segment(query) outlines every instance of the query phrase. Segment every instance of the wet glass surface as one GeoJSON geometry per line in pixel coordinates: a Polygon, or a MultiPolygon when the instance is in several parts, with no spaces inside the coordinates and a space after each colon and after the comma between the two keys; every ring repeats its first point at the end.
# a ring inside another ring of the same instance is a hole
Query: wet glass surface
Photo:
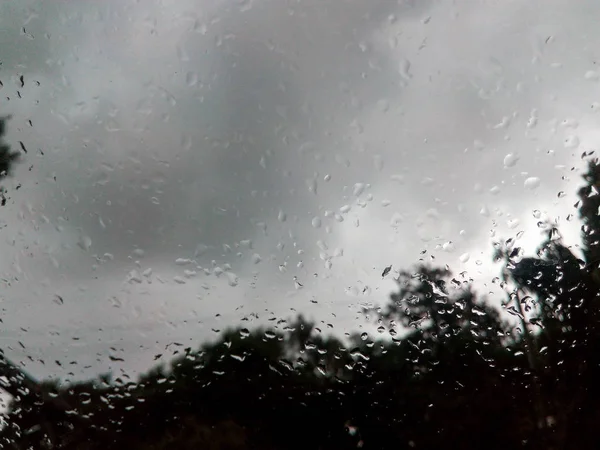
{"type": "Polygon", "coordinates": [[[40,2],[0,2],[0,325],[3,448],[260,449],[492,448],[563,449],[600,448],[597,433],[600,365],[598,311],[599,167],[596,152],[600,103],[598,55],[600,4],[582,0],[454,2],[450,1],[302,0],[40,2]]]}

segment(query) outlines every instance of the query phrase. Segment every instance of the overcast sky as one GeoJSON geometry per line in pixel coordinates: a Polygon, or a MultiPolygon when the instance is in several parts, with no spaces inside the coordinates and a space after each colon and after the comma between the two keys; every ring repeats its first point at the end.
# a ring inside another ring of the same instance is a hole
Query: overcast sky
{"type": "Polygon", "coordinates": [[[600,3],[589,0],[434,1],[280,0],[62,1],[43,1],[0,2],[0,114],[12,114],[7,139],[16,148],[21,140],[29,151],[6,186],[11,192],[11,202],[1,210],[0,272],[4,281],[0,292],[3,326],[0,341],[8,356],[23,362],[35,376],[87,377],[106,371],[134,373],[147,368],[170,341],[194,346],[255,312],[261,320],[292,317],[298,312],[332,325],[339,335],[365,326],[359,305],[385,302],[394,282],[380,279],[383,268],[408,269],[421,258],[430,258],[474,279],[480,293],[497,292],[491,282],[501,269],[490,261],[491,241],[524,232],[521,242],[531,252],[541,240],[534,211],[559,222],[569,244],[578,244],[578,221],[569,222],[583,165],[581,154],[597,145],[600,101],[598,56],[600,3]]]}

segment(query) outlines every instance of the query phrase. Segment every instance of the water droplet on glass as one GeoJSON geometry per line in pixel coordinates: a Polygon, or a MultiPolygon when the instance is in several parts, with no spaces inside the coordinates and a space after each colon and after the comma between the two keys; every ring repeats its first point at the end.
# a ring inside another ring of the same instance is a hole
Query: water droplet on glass
{"type": "Polygon", "coordinates": [[[533,116],[529,118],[529,119],[526,126],[530,129],[535,128],[538,122],[538,118],[533,116]]]}
{"type": "Polygon", "coordinates": [[[79,247],[86,251],[90,249],[92,244],[92,242],[91,237],[83,235],[85,236],[81,236],[77,244],[78,244],[79,247]]]}
{"type": "Polygon", "coordinates": [[[142,283],[142,278],[137,270],[133,270],[129,272],[127,281],[130,283],[142,283]]]}
{"type": "Polygon", "coordinates": [[[411,62],[407,59],[403,59],[399,64],[399,73],[402,79],[406,82],[410,81],[412,77],[411,72],[410,74],[411,62]]]}
{"type": "Polygon", "coordinates": [[[566,118],[561,122],[561,126],[562,126],[566,128],[577,128],[579,127],[579,123],[576,119],[572,118],[566,118]]]}
{"type": "Polygon", "coordinates": [[[505,167],[514,167],[518,161],[519,157],[513,153],[509,153],[504,157],[504,161],[503,162],[505,167]]]}
{"type": "Polygon", "coordinates": [[[274,331],[268,330],[264,332],[264,336],[268,339],[274,339],[276,336],[277,335],[273,332],[274,331]]]}
{"type": "Polygon", "coordinates": [[[565,137],[564,143],[564,147],[567,149],[574,149],[578,147],[580,143],[579,137],[572,135],[565,137]]]}
{"type": "Polygon", "coordinates": [[[238,285],[239,281],[239,279],[237,275],[231,272],[227,272],[226,274],[229,286],[234,287],[238,285]]]}
{"type": "Polygon", "coordinates": [[[354,196],[360,196],[364,191],[366,187],[367,186],[363,183],[356,183],[354,186],[353,192],[354,196]]]}
{"type": "Polygon", "coordinates": [[[399,213],[397,212],[393,214],[391,219],[390,221],[390,225],[395,228],[399,227],[403,222],[404,220],[403,216],[399,213]]]}
{"type": "Polygon", "coordinates": [[[536,177],[528,177],[524,182],[524,187],[530,190],[534,190],[538,188],[540,186],[541,182],[540,178],[536,177]]]}
{"type": "Polygon", "coordinates": [[[198,81],[198,76],[196,72],[190,72],[192,71],[186,73],[186,84],[191,87],[193,87],[197,85],[198,81]]]}
{"type": "Polygon", "coordinates": [[[516,219],[510,219],[507,223],[508,227],[511,229],[513,229],[517,227],[520,223],[520,221],[519,220],[515,218],[516,219]]]}
{"type": "Polygon", "coordinates": [[[451,241],[447,241],[442,245],[442,249],[447,252],[452,252],[455,250],[455,246],[454,245],[451,241]]]}

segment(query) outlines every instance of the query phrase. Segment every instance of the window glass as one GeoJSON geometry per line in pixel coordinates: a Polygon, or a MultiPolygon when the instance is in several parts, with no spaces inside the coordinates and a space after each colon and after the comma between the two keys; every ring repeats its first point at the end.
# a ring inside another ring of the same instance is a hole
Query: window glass
{"type": "Polygon", "coordinates": [[[597,435],[600,365],[598,292],[600,287],[598,121],[600,103],[598,53],[600,3],[581,0],[505,1],[324,0],[38,1],[0,2],[0,326],[1,448],[23,449],[239,449],[524,448],[531,449],[600,448],[597,435]]]}

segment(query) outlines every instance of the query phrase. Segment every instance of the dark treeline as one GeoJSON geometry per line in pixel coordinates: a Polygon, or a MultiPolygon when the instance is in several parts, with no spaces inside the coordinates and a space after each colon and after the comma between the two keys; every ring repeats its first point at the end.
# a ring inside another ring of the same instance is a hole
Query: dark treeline
{"type": "MultiPolygon", "coordinates": [[[[234,328],[223,332],[218,340],[192,349],[173,343],[176,353],[168,367],[157,366],[137,380],[106,376],[87,382],[65,385],[57,381],[36,383],[2,357],[6,387],[15,396],[5,417],[7,425],[0,435],[2,448],[137,449],[441,449],[573,449],[600,448],[600,407],[600,333],[597,304],[600,220],[598,214],[600,199],[596,186],[600,176],[600,164],[592,160],[577,204],[582,222],[582,261],[564,244],[557,229],[550,224],[540,224],[548,231],[535,256],[525,257],[515,238],[495,244],[495,257],[501,276],[495,281],[504,298],[484,298],[475,293],[468,278],[449,269],[420,264],[398,276],[398,290],[384,307],[364,312],[378,330],[372,335],[358,332],[343,341],[301,317],[277,320],[265,329],[234,328]]],[[[0,163],[11,160],[9,147],[1,146],[0,163]]]]}

